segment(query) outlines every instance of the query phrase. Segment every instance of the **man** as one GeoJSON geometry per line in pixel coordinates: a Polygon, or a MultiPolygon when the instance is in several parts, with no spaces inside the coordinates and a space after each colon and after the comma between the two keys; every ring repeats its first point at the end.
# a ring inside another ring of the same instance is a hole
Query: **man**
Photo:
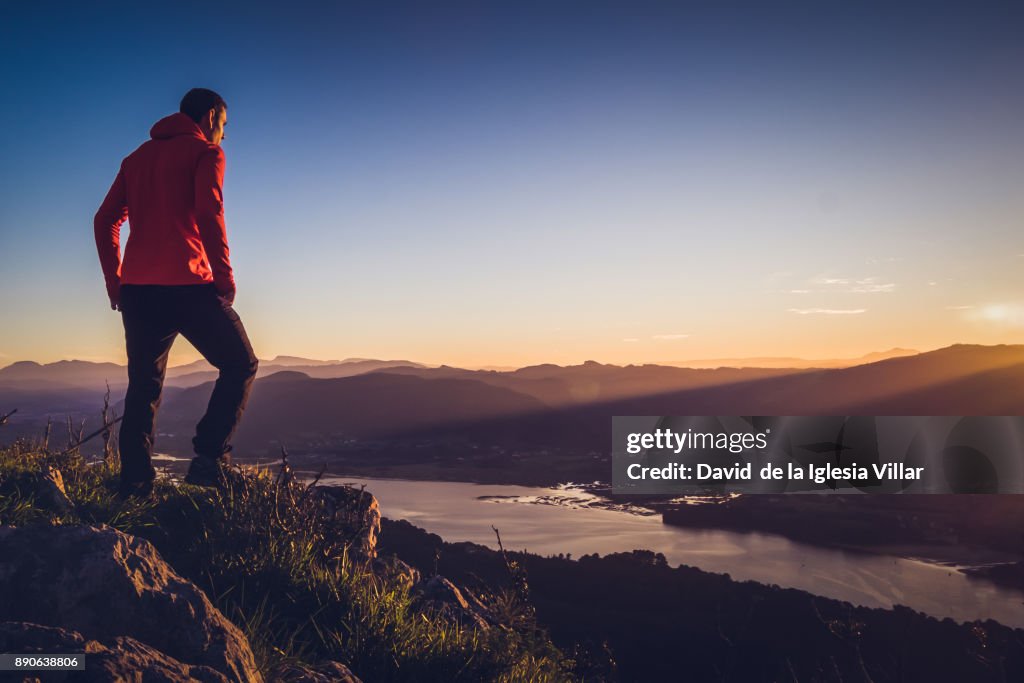
{"type": "Polygon", "coordinates": [[[129,381],[119,438],[121,470],[119,496],[150,497],[156,473],[151,463],[154,422],[160,399],[170,349],[179,332],[220,372],[205,414],[197,425],[193,445],[195,453],[185,482],[219,487],[230,462],[230,439],[243,412],[258,363],[238,314],[232,308],[235,290],[224,221],[222,189],[225,159],[221,146],[227,121],[227,105],[217,93],[206,89],[192,89],[182,98],[180,112],[163,118],[151,128],[151,138],[122,161],[120,170],[94,219],[95,240],[112,310],[121,311],[127,348],[129,381]],[[122,262],[120,254],[120,227],[127,218],[131,227],[122,262]]]}

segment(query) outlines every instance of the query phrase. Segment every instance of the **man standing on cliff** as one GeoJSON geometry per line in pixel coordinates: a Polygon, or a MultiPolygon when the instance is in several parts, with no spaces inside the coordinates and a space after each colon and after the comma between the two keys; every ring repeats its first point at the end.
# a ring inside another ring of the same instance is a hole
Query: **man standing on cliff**
{"type": "Polygon", "coordinates": [[[179,112],[161,119],[150,130],[151,137],[125,159],[94,220],[95,239],[111,308],[121,312],[127,348],[129,382],[119,437],[121,472],[119,496],[149,497],[156,473],[151,463],[154,424],[171,347],[179,332],[220,372],[205,414],[197,425],[193,445],[195,454],[185,482],[203,486],[222,486],[231,455],[229,441],[241,417],[258,364],[239,316],[234,310],[235,287],[225,229],[222,191],[225,157],[220,145],[227,120],[227,105],[216,92],[198,88],[189,91],[181,101],[179,112]],[[130,230],[122,262],[120,251],[120,227],[127,218],[130,230]]]}

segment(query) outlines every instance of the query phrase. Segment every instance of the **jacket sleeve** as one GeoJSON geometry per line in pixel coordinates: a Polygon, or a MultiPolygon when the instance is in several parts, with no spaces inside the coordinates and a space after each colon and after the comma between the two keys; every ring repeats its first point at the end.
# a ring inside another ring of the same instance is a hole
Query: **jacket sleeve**
{"type": "Polygon", "coordinates": [[[222,149],[218,146],[212,146],[200,157],[195,177],[195,198],[194,215],[206,255],[213,273],[215,287],[219,293],[224,294],[234,290],[235,286],[232,269],[230,264],[223,205],[223,183],[225,164],[225,157],[222,149]]]}
{"type": "Polygon", "coordinates": [[[120,228],[128,216],[126,190],[122,165],[106,196],[94,217],[94,237],[108,295],[115,302],[119,296],[121,258],[120,253],[120,228]]]}

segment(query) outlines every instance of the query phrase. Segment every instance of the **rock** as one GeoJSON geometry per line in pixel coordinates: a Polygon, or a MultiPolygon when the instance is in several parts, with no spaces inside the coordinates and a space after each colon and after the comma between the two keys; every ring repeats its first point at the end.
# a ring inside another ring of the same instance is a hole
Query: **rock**
{"type": "Polygon", "coordinates": [[[50,627],[26,622],[6,621],[0,623],[0,652],[46,653],[51,651],[55,653],[83,651],[86,641],[80,633],[57,627],[50,627]]]}
{"type": "Polygon", "coordinates": [[[88,640],[76,631],[24,622],[2,622],[0,626],[0,651],[34,654],[84,653],[86,660],[85,672],[52,672],[47,674],[46,681],[88,681],[92,683],[139,680],[168,682],[199,681],[203,683],[228,683],[229,679],[223,674],[207,666],[188,665],[132,638],[120,636],[105,644],[95,640],[88,640]]]}
{"type": "Polygon", "coordinates": [[[421,577],[419,570],[406,563],[394,555],[375,558],[371,565],[373,573],[405,585],[407,589],[411,589],[415,584],[420,583],[421,577]]]}
{"type": "Polygon", "coordinates": [[[439,601],[454,604],[463,609],[468,609],[469,605],[459,589],[449,580],[443,576],[435,575],[423,583],[419,588],[424,598],[428,600],[439,601]]]}
{"type": "Polygon", "coordinates": [[[109,676],[106,680],[113,681],[137,680],[198,681],[202,683],[228,683],[231,679],[210,666],[186,664],[166,655],[147,645],[129,637],[120,636],[115,638],[109,649],[100,644],[94,649],[86,649],[90,676],[96,676],[95,680],[105,680],[97,674],[109,676]]]}
{"type": "Polygon", "coordinates": [[[23,621],[78,631],[87,639],[114,644],[119,636],[130,638],[179,662],[210,667],[233,681],[256,682],[262,681],[245,635],[219,612],[200,589],[177,574],[149,542],[105,526],[36,526],[0,527],[0,612],[6,620],[23,621]]]}
{"type": "Polygon", "coordinates": [[[448,579],[440,575],[436,575],[414,586],[414,603],[422,607],[427,607],[448,618],[473,625],[481,630],[486,630],[495,622],[479,599],[467,592],[471,599],[467,599],[463,592],[448,579]]]}
{"type": "Polygon", "coordinates": [[[379,504],[376,498],[368,492],[347,486],[318,486],[314,486],[313,493],[322,503],[329,523],[340,525],[352,530],[358,540],[353,547],[356,559],[371,560],[377,556],[377,541],[381,526],[381,516],[379,504]]]}
{"type": "Polygon", "coordinates": [[[463,587],[460,592],[466,600],[470,609],[475,611],[482,615],[484,615],[488,622],[492,622],[489,609],[484,604],[476,595],[467,588],[463,587]]]}
{"type": "Polygon", "coordinates": [[[67,512],[74,507],[67,495],[60,470],[48,465],[46,471],[37,479],[36,490],[36,500],[41,506],[59,513],[67,512]]]}
{"type": "Polygon", "coordinates": [[[345,665],[335,661],[327,661],[314,667],[298,664],[290,664],[277,669],[268,677],[277,683],[362,683],[360,679],[351,672],[345,665]]]}
{"type": "Polygon", "coordinates": [[[15,495],[22,498],[29,497],[34,499],[36,507],[60,514],[68,511],[74,507],[66,493],[61,472],[52,466],[48,466],[44,469],[32,471],[5,472],[0,478],[1,495],[15,495]]]}

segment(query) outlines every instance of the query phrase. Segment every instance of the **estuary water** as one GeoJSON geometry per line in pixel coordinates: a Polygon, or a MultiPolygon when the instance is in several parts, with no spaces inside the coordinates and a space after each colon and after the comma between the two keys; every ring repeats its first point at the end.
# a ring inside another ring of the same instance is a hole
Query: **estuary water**
{"type": "Polygon", "coordinates": [[[689,529],[663,525],[660,515],[644,515],[621,509],[607,509],[600,498],[577,489],[474,484],[459,482],[417,481],[334,475],[321,478],[321,484],[364,485],[378,500],[386,518],[404,519],[451,542],[467,541],[498,548],[493,526],[499,530],[505,549],[522,550],[544,556],[570,552],[573,557],[645,549],[663,553],[670,565],[688,565],[712,572],[729,574],[732,578],[797,589],[867,607],[890,608],[897,603],[939,618],[949,617],[959,622],[990,618],[1006,625],[1024,628],[1024,592],[999,587],[987,581],[968,577],[954,567],[925,561],[809,546],[771,534],[689,529]]]}

